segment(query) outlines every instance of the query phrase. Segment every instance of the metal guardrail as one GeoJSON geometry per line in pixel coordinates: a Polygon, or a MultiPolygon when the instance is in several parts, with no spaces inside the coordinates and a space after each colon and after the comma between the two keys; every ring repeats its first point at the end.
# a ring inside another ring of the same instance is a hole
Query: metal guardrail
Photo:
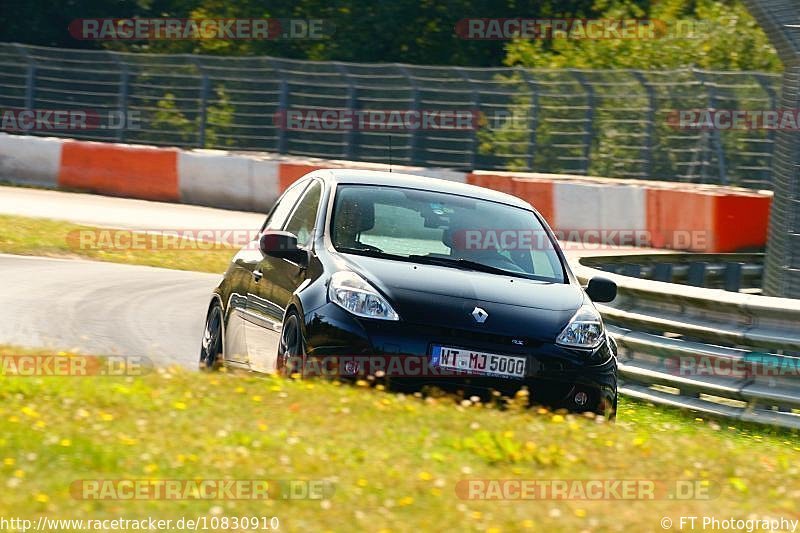
{"type": "Polygon", "coordinates": [[[582,264],[607,272],[632,277],[670,283],[674,283],[699,287],[721,289],[731,292],[742,292],[750,294],[761,294],[764,269],[764,254],[730,253],[732,254],[672,254],[634,255],[634,262],[627,256],[601,257],[597,258],[587,257],[582,260],[582,264]]]}
{"type": "MultiPolygon", "coordinates": [[[[620,389],[623,394],[657,403],[696,410],[710,415],[730,417],[744,421],[800,429],[800,300],[776,298],[634,278],[592,268],[587,264],[619,263],[618,257],[593,257],[582,259],[575,273],[583,283],[597,275],[608,277],[619,285],[618,297],[613,303],[597,306],[619,346],[620,389]]],[[[625,256],[625,261],[658,263],[658,256],[632,256],[625,256]]],[[[666,263],[676,260],[664,253],[660,259],[666,263]]]]}
{"type": "Polygon", "coordinates": [[[391,137],[392,159],[399,164],[465,169],[534,170],[538,172],[737,185],[754,188],[772,188],[773,130],[685,130],[668,125],[674,109],[727,109],[760,110],[777,108],[780,74],[760,72],[727,72],[693,69],[667,70],[611,70],[484,68],[301,61],[262,56],[250,57],[118,53],[104,50],[60,49],[0,43],[0,108],[117,111],[138,113],[139,127],[62,132],[65,136],[106,141],[275,152],[335,159],[387,162],[391,137]],[[341,110],[480,111],[482,123],[478,130],[350,130],[288,129],[277,127],[275,113],[292,109],[341,110]]]}

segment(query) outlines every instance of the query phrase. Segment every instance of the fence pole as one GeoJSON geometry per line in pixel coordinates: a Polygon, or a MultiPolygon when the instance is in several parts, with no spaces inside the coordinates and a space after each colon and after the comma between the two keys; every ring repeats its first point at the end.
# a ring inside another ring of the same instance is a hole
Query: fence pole
{"type": "MultiPolygon", "coordinates": [[[[352,113],[356,108],[358,103],[356,87],[352,79],[346,66],[339,62],[334,62],[335,69],[345,78],[348,88],[347,87],[346,106],[352,113]]],[[[352,160],[355,158],[356,128],[354,123],[345,135],[345,146],[342,155],[345,160],[352,160]]]]}
{"type": "MultiPolygon", "coordinates": [[[[461,67],[453,67],[458,74],[467,84],[470,90],[471,105],[475,113],[480,110],[480,100],[479,93],[469,77],[461,67]]],[[[473,127],[471,134],[470,149],[467,162],[470,170],[474,170],[478,148],[477,131],[477,123],[473,121],[473,127]]]]}
{"type": "Polygon", "coordinates": [[[117,103],[118,111],[122,114],[123,126],[119,130],[117,134],[118,141],[122,142],[125,140],[127,128],[130,126],[128,119],[129,82],[129,69],[127,63],[121,61],[116,52],[108,51],[107,54],[117,66],[119,70],[120,79],[118,88],[117,103]]]}
{"type": "Polygon", "coordinates": [[[29,111],[34,109],[35,105],[36,77],[36,60],[31,56],[26,47],[15,42],[14,47],[25,60],[27,64],[26,77],[25,104],[25,109],[29,111]]]}
{"type": "Polygon", "coordinates": [[[207,118],[210,95],[210,79],[208,75],[199,63],[197,65],[201,73],[200,100],[199,109],[199,119],[198,138],[197,143],[199,148],[204,148],[206,144],[206,138],[207,118]]]}
{"type": "MultiPolygon", "coordinates": [[[[713,128],[711,132],[711,143],[714,145],[712,149],[716,152],[718,165],[718,176],[721,184],[725,185],[729,185],[729,179],[727,173],[726,160],[720,132],[718,128],[713,128]]],[[[717,103],[716,92],[712,84],[707,83],[706,76],[706,72],[693,68],[690,70],[701,83],[701,85],[707,88],[709,110],[713,111],[717,109],[717,103]]]]}
{"type": "Polygon", "coordinates": [[[589,174],[592,141],[594,137],[594,128],[595,92],[594,88],[586,78],[583,72],[576,70],[570,69],[570,71],[584,89],[586,93],[587,109],[586,107],[585,118],[586,126],[583,144],[584,159],[583,170],[585,176],[589,174]]]}
{"type": "Polygon", "coordinates": [[[653,143],[654,134],[656,102],[654,90],[652,86],[648,81],[642,71],[634,70],[632,74],[642,86],[646,92],[648,100],[648,110],[646,116],[645,141],[643,145],[642,154],[645,179],[652,179],[653,151],[653,143]]]}
{"type": "MultiPolygon", "coordinates": [[[[767,94],[770,102],[769,110],[777,110],[778,106],[778,96],[775,90],[773,89],[763,73],[755,73],[754,77],[761,87],[767,94]]],[[[769,148],[770,162],[774,156],[775,138],[775,129],[769,128],[766,132],[766,137],[769,142],[769,148]]],[[[770,164],[770,170],[766,180],[768,183],[772,184],[772,165],[770,164]]]]}
{"type": "Polygon", "coordinates": [[[529,140],[527,154],[527,170],[534,171],[535,157],[537,146],[537,136],[539,113],[539,89],[538,84],[535,78],[531,76],[528,70],[524,68],[520,68],[523,77],[530,90],[531,96],[531,102],[529,106],[529,140]]]}
{"type": "MultiPolygon", "coordinates": [[[[412,99],[411,110],[419,114],[420,108],[420,94],[419,87],[415,80],[405,65],[399,64],[393,64],[398,70],[407,80],[412,92],[412,99]]],[[[412,166],[423,166],[424,162],[419,152],[419,129],[412,129],[410,133],[409,142],[409,147],[410,161],[412,166]]]]}

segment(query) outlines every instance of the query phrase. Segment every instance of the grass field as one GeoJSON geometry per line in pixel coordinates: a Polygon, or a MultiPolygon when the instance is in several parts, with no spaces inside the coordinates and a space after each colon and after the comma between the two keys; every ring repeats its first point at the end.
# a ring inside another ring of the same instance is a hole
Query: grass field
{"type": "MultiPolygon", "coordinates": [[[[79,238],[81,230],[93,236],[100,229],[61,221],[17,216],[0,215],[0,253],[54,257],[86,258],[95,260],[187,270],[218,273],[224,272],[236,250],[232,248],[219,248],[210,250],[198,249],[197,243],[188,239],[184,239],[167,247],[155,248],[141,248],[131,247],[124,249],[101,239],[93,239],[90,246],[82,246],[79,238]]],[[[127,232],[123,231],[123,236],[127,236],[127,232]]],[[[124,245],[126,241],[119,241],[124,245]]]]}
{"type": "MultiPolygon", "coordinates": [[[[796,517],[800,483],[800,445],[797,434],[699,419],[681,412],[622,399],[617,423],[535,409],[462,403],[450,397],[399,395],[368,386],[259,377],[230,373],[209,374],[161,368],[141,377],[0,377],[0,467],[3,496],[0,500],[0,517],[47,518],[178,518],[254,516],[278,517],[283,531],[464,531],[660,531],[662,516],[676,521],[682,515],[748,518],[796,517]],[[97,479],[182,480],[217,479],[324,480],[330,490],[322,498],[297,500],[76,500],[69,489],[76,481],[97,479]],[[676,499],[640,500],[529,500],[479,501],[461,498],[456,491],[459,482],[478,480],[651,480],[671,488],[676,480],[695,481],[708,490],[710,498],[676,499]]],[[[38,353],[4,346],[1,356],[38,353]]]]}

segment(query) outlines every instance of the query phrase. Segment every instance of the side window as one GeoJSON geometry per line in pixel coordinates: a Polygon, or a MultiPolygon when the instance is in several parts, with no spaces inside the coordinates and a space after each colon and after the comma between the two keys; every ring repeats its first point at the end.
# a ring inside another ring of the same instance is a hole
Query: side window
{"type": "Polygon", "coordinates": [[[262,230],[280,230],[283,226],[287,217],[294,207],[298,199],[306,188],[307,182],[293,184],[279,200],[277,204],[266,221],[262,230]]]}
{"type": "Polygon", "coordinates": [[[320,183],[315,181],[309,186],[307,191],[296,207],[285,226],[284,230],[297,235],[298,245],[302,247],[308,247],[311,243],[321,196],[322,188],[320,183]]]}

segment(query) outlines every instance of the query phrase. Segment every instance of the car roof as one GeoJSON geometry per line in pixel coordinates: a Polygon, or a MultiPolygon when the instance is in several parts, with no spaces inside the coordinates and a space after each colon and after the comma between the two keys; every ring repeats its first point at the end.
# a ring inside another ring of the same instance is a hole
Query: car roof
{"type": "Polygon", "coordinates": [[[333,185],[342,184],[376,185],[385,186],[405,187],[478,198],[502,203],[527,209],[531,209],[531,205],[518,197],[486,188],[454,181],[421,175],[356,169],[321,169],[311,173],[315,176],[321,177],[333,185]]]}

